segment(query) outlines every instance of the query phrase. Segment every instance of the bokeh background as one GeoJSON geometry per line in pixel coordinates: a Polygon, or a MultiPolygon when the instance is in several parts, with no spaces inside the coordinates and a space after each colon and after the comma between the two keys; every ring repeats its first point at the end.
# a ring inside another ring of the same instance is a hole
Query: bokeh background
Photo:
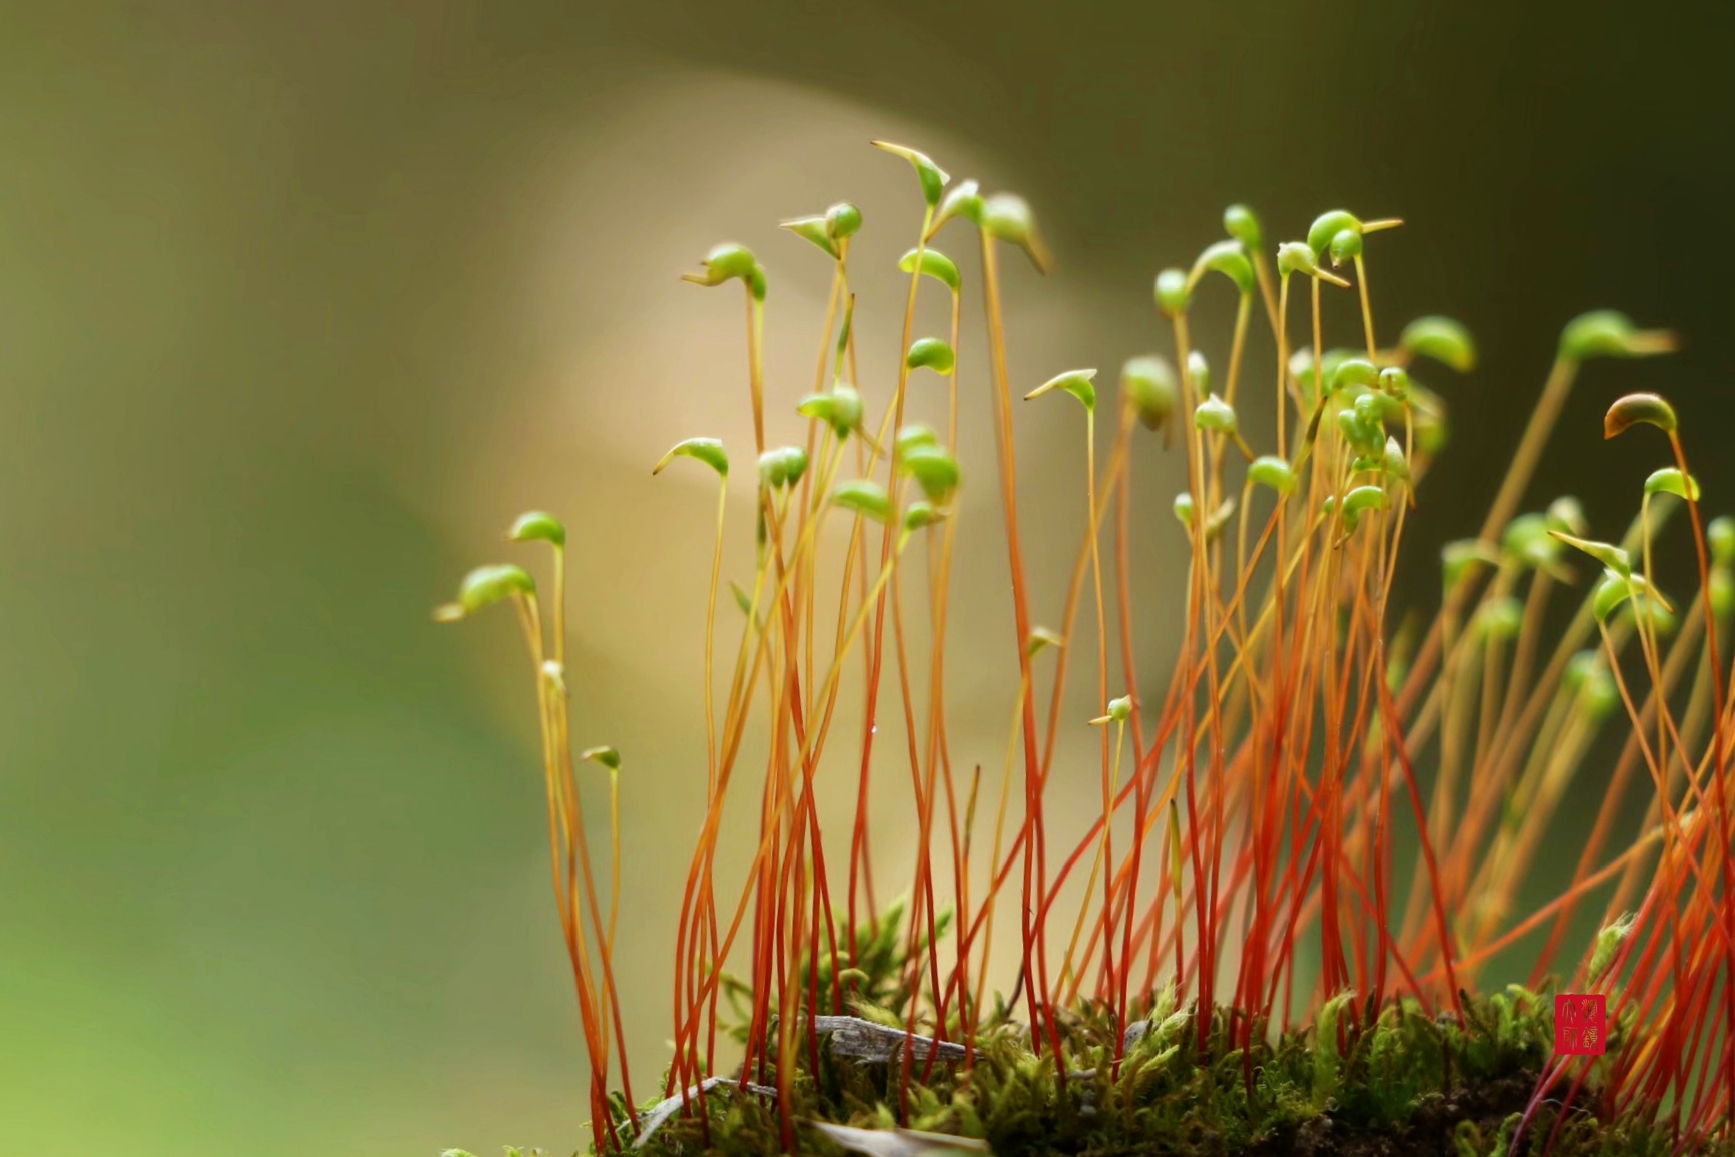
{"type": "MultiPolygon", "coordinates": [[[[627,995],[642,1083],[666,1060],[666,942],[704,761],[698,670],[710,497],[702,477],[648,478],[647,465],[678,437],[713,432],[747,445],[738,300],[675,280],[716,239],[748,241],[771,268],[773,400],[806,392],[825,285],[822,262],[774,222],[848,196],[862,204],[863,392],[883,391],[896,343],[896,259],[918,221],[909,171],[865,144],[889,135],[1034,202],[1060,263],[1052,278],[1009,274],[1015,382],[1167,346],[1149,306],[1150,276],[1213,240],[1226,202],[1252,201],[1276,239],[1336,205],[1411,222],[1379,240],[1372,276],[1385,325],[1435,310],[1461,317],[1480,338],[1484,365],[1469,379],[1434,381],[1455,408],[1456,442],[1423,493],[1405,595],[1433,599],[1437,544],[1474,528],[1568,316],[1604,305],[1683,332],[1679,357],[1588,370],[1532,496],[1577,492],[1603,532],[1622,525],[1654,454],[1599,442],[1602,405],[1625,388],[1665,388],[1680,404],[1710,494],[1735,487],[1727,216],[1735,197],[1733,42],[1713,6],[1455,2],[1102,4],[857,2],[200,3],[0,5],[0,1057],[0,1151],[429,1155],[446,1145],[579,1145],[584,1114],[580,1041],[544,874],[533,718],[517,638],[504,618],[436,631],[426,613],[525,506],[560,513],[576,542],[573,680],[580,742],[612,741],[626,753],[627,995]]],[[[957,734],[999,751],[1006,625],[991,518],[977,517],[956,633],[957,734]]],[[[1080,508],[1078,430],[1051,412],[1022,426],[1040,605],[1053,605],[1080,508]]],[[[1160,600],[1172,478],[1155,465],[1140,482],[1152,534],[1139,568],[1160,600]]],[[[899,857],[897,799],[886,797],[887,863],[899,857]]],[[[966,433],[966,467],[988,477],[987,444],[966,433]]],[[[1160,615],[1140,643],[1161,650],[1160,615]]]]}

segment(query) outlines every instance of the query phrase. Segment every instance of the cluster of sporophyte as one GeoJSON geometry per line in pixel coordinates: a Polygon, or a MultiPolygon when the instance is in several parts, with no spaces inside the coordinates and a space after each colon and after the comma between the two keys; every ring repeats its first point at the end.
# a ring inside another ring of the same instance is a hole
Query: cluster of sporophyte
{"type": "MultiPolygon", "coordinates": [[[[859,391],[849,259],[863,216],[849,203],[786,224],[830,265],[831,286],[812,389],[799,399],[768,387],[763,366],[766,269],[743,245],[718,245],[688,281],[743,287],[754,442],[755,568],[732,653],[716,654],[731,456],[717,439],[687,438],[655,467],[690,458],[720,480],[705,632],[706,816],[693,848],[673,937],[672,1060],[649,1101],[632,1092],[614,972],[620,857],[617,819],[605,906],[591,859],[567,715],[563,526],[542,512],[523,515],[510,533],[553,550],[549,595],[516,564],[475,570],[442,620],[510,602],[529,643],[544,744],[551,873],[585,1028],[594,1150],[856,1152],[906,1157],[937,1148],[1014,1152],[1259,1151],[1656,1152],[1728,1148],[1735,1101],[1735,892],[1731,891],[1730,753],[1735,704],[1723,658],[1735,589],[1735,522],[1705,523],[1674,409],[1657,394],[1627,394],[1607,411],[1609,438],[1641,425],[1666,453],[1616,542],[1597,541],[1573,498],[1522,511],[1532,473],[1584,365],[1669,352],[1674,338],[1603,311],[1573,319],[1479,532],[1445,548],[1439,607],[1392,632],[1389,599],[1408,512],[1446,436],[1444,403],[1411,374],[1424,361],[1468,373],[1476,348],[1460,324],[1427,316],[1381,344],[1371,303],[1368,247],[1401,221],[1323,213],[1301,239],[1269,247],[1256,214],[1236,205],[1196,262],[1157,275],[1154,300],[1174,350],[1128,360],[1113,404],[1101,406],[1094,369],[1064,370],[1023,395],[1068,394],[1085,438],[1084,511],[1066,597],[1041,627],[1026,578],[999,266],[1008,245],[1044,268],[1049,256],[1025,201],[950,178],[922,152],[877,142],[913,165],[922,192],[895,381],[859,391]],[[945,229],[977,239],[988,365],[961,386],[989,394],[1012,615],[1006,660],[1018,674],[1003,762],[953,750],[946,713],[946,640],[962,471],[957,452],[963,274],[934,244],[945,229]],[[1521,907],[1517,891],[1592,749],[1620,752],[1569,887],[1541,907],[1521,907]],[[1063,833],[1048,806],[1071,656],[1095,675],[1097,768],[1061,771],[1101,800],[1087,829],[1063,833]],[[1133,616],[1153,581],[1128,565],[1133,534],[1172,535],[1186,595],[1161,609],[1182,627],[1166,679],[1140,679],[1133,616]],[[906,770],[916,849],[904,901],[883,901],[871,874],[868,798],[876,754],[906,770]],[[739,884],[719,879],[717,852],[750,725],[760,737],[757,846],[739,884]],[[1606,998],[1609,1032],[1602,1056],[1554,1055],[1551,1004],[1530,994],[1551,987],[1606,998]],[[1131,471],[1176,441],[1188,476],[1170,521],[1133,517],[1131,471]],[[1653,535],[1681,509],[1695,550],[1697,591],[1671,599],[1653,577],[1653,535]],[[1197,296],[1232,291],[1236,318],[1219,374],[1188,326],[1197,296]],[[1326,347],[1321,296],[1349,290],[1360,306],[1354,347],[1326,347]],[[992,995],[994,920],[1004,905],[1019,934],[1007,998],[992,995]],[[848,837],[820,825],[815,791],[840,777],[857,804],[848,837]],[[1535,949],[1528,989],[1483,981],[1490,960],[1521,943],[1535,949]],[[1274,381],[1244,382],[1244,353],[1258,328],[1276,344],[1274,381]],[[944,390],[943,431],[905,419],[911,390],[944,390]],[[1579,911],[1601,911],[1602,933],[1578,955],[1563,955],[1579,911]],[[1238,414],[1269,406],[1273,446],[1255,449],[1238,414]],[[915,332],[922,293],[941,295],[945,332],[915,332]],[[862,719],[840,740],[836,708],[860,694],[862,719]]],[[[595,747],[580,754],[609,771],[611,820],[618,814],[618,753],[595,747]]]]}

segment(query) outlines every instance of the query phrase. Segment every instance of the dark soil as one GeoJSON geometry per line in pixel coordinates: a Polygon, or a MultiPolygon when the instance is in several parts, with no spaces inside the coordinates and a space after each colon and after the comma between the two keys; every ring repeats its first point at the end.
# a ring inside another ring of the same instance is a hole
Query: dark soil
{"type": "Polygon", "coordinates": [[[1432,1092],[1422,1095],[1409,1121],[1396,1127],[1362,1128],[1340,1123],[1329,1111],[1294,1128],[1286,1128],[1248,1151],[1247,1157],[1454,1157],[1461,1152],[1455,1139],[1467,1121],[1481,1151],[1499,1136],[1503,1123],[1513,1114],[1522,1112],[1535,1088],[1536,1073],[1518,1073],[1492,1081],[1455,1089],[1448,1093],[1432,1092]]]}

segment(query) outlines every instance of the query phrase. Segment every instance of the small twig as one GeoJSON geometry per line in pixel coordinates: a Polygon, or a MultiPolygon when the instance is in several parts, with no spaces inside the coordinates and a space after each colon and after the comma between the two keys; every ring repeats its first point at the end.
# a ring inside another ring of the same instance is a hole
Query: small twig
{"type": "MultiPolygon", "coordinates": [[[[635,1150],[644,1148],[655,1132],[685,1105],[705,1094],[721,1088],[739,1087],[741,1082],[736,1078],[721,1075],[709,1077],[699,1084],[665,1099],[641,1116],[642,1131],[634,1144],[635,1150]]],[[[778,1092],[775,1088],[749,1083],[744,1087],[750,1092],[760,1096],[775,1098],[778,1092]]]]}
{"type": "Polygon", "coordinates": [[[831,1052],[835,1056],[868,1063],[884,1063],[901,1058],[903,1048],[908,1047],[915,1061],[926,1062],[931,1055],[948,1063],[962,1062],[967,1056],[964,1046],[910,1033],[856,1017],[835,1015],[814,1017],[815,1031],[831,1037],[831,1052]]]}
{"type": "Polygon", "coordinates": [[[870,1157],[927,1157],[931,1155],[956,1155],[960,1153],[988,1153],[987,1142],[981,1139],[906,1129],[866,1129],[809,1120],[808,1124],[845,1149],[870,1157]]]}

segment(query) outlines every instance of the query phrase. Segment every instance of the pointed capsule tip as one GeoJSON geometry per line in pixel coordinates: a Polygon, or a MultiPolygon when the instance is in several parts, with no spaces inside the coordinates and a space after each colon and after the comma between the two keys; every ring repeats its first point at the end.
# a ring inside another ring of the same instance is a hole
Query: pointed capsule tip
{"type": "Polygon", "coordinates": [[[1636,424],[1647,424],[1655,426],[1673,437],[1678,427],[1678,421],[1673,407],[1660,395],[1648,392],[1627,394],[1614,402],[1605,414],[1604,427],[1605,440],[1617,437],[1636,424]]]}

